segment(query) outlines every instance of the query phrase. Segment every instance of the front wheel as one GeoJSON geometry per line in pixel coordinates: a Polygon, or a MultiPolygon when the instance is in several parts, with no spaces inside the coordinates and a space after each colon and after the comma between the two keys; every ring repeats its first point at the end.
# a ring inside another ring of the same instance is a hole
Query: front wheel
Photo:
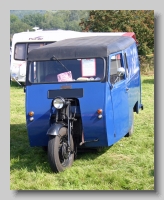
{"type": "Polygon", "coordinates": [[[68,141],[68,133],[67,128],[63,127],[59,130],[59,134],[55,136],[50,136],[48,144],[48,157],[51,169],[56,173],[64,171],[66,168],[71,167],[74,160],[74,145],[71,133],[70,136],[70,146],[69,148],[68,141]]]}

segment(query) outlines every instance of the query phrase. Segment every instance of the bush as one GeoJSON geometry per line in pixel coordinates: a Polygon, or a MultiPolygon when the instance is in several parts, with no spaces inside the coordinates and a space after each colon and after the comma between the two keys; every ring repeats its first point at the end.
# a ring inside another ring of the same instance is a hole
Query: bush
{"type": "Polygon", "coordinates": [[[154,71],[154,55],[153,54],[144,56],[143,55],[141,56],[142,55],[139,56],[140,62],[141,72],[146,73],[148,73],[154,71]]]}

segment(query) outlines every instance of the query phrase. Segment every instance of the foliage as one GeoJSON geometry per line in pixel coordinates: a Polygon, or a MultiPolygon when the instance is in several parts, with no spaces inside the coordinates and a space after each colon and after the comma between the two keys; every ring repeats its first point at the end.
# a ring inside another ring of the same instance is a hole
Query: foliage
{"type": "Polygon", "coordinates": [[[110,148],[108,148],[96,153],[79,153],[77,158],[74,162],[72,167],[59,174],[53,174],[48,164],[47,154],[40,148],[35,147],[31,148],[29,144],[26,127],[25,112],[25,95],[22,88],[17,84],[12,83],[10,87],[10,189],[13,190],[90,190],[126,190],[142,190],[147,191],[154,190],[154,76],[142,76],[142,102],[144,106],[144,110],[135,115],[134,133],[130,138],[125,137],[110,148]]]}
{"type": "Polygon", "coordinates": [[[154,56],[155,55],[151,54],[146,56],[140,56],[142,55],[139,56],[140,62],[140,66],[142,73],[147,74],[152,74],[154,66],[154,56]]]}
{"type": "MultiPolygon", "coordinates": [[[[14,18],[15,16],[15,21],[17,18],[17,21],[22,22],[22,27],[25,23],[28,27],[28,29],[32,29],[34,26],[38,26],[41,29],[45,29],[43,30],[50,29],[59,29],[70,30],[81,31],[81,27],[79,25],[80,19],[82,18],[86,19],[89,15],[89,11],[81,10],[70,10],[48,11],[48,10],[43,13],[43,12],[35,12],[24,11],[26,14],[22,15],[21,19],[17,16],[12,14],[14,12],[10,11],[10,25],[11,23],[10,31],[13,35],[13,33],[21,32],[22,29],[24,30],[25,27],[22,28],[20,24],[20,28],[19,29],[15,29],[14,26],[15,25],[14,18]]],[[[24,12],[23,11],[21,12],[20,10],[20,13],[24,12]]]]}
{"type": "Polygon", "coordinates": [[[10,10],[10,15],[14,15],[18,17],[20,19],[22,19],[24,16],[28,15],[37,14],[35,13],[43,14],[47,11],[45,10],[10,10]]]}
{"type": "Polygon", "coordinates": [[[21,21],[18,17],[14,15],[10,15],[10,44],[11,46],[12,38],[13,34],[16,33],[25,31],[26,32],[27,30],[31,30],[31,26],[21,21]]]}
{"type": "Polygon", "coordinates": [[[81,26],[83,31],[104,32],[135,32],[137,40],[138,40],[139,44],[139,54],[142,55],[153,54],[154,52],[154,11],[150,10],[93,10],[91,11],[90,12],[89,19],[82,19],[80,23],[80,27],[81,26]]]}
{"type": "Polygon", "coordinates": [[[14,35],[12,34],[24,31],[27,31],[27,29],[31,29],[30,25],[27,24],[22,21],[17,17],[15,15],[11,15],[10,18],[10,35],[14,35]]]}
{"type": "Polygon", "coordinates": [[[36,26],[36,25],[40,27],[41,27],[42,23],[42,22],[44,19],[44,15],[39,13],[35,13],[33,14],[26,15],[20,20],[23,22],[27,24],[32,27],[36,26]]]}

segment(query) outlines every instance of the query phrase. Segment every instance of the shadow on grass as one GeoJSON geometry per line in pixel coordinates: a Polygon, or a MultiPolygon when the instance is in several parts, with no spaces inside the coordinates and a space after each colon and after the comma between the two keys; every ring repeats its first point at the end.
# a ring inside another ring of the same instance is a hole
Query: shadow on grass
{"type": "Polygon", "coordinates": [[[84,160],[88,160],[93,159],[91,160],[95,159],[108,151],[112,146],[108,147],[101,147],[96,149],[95,147],[95,149],[89,148],[83,150],[85,151],[79,150],[81,151],[78,151],[77,157],[76,159],[84,160]]]}
{"type": "MultiPolygon", "coordinates": [[[[46,173],[50,173],[52,172],[49,165],[48,158],[46,151],[43,150],[42,147],[30,147],[29,142],[28,136],[25,124],[11,124],[10,127],[10,164],[10,170],[16,170],[25,169],[28,171],[32,172],[36,172],[39,170],[46,173]]],[[[75,160],[77,159],[86,160],[95,159],[99,156],[106,152],[109,148],[103,148],[101,149],[95,150],[86,149],[85,152],[78,152],[77,157],[75,160]]]]}
{"type": "Polygon", "coordinates": [[[150,84],[154,84],[154,79],[147,79],[143,80],[143,83],[150,84]]]}
{"type": "Polygon", "coordinates": [[[153,169],[149,171],[149,175],[154,177],[154,169],[153,169]]]}
{"type": "Polygon", "coordinates": [[[11,124],[10,127],[10,164],[10,170],[16,170],[25,169],[28,171],[34,171],[34,172],[38,171],[38,168],[43,171],[48,173],[51,172],[48,162],[47,154],[43,151],[41,147],[30,147],[29,142],[28,136],[25,124],[11,124]]]}
{"type": "Polygon", "coordinates": [[[20,85],[16,82],[10,81],[10,87],[13,88],[17,88],[18,89],[19,88],[24,90],[24,85],[20,85]]]}

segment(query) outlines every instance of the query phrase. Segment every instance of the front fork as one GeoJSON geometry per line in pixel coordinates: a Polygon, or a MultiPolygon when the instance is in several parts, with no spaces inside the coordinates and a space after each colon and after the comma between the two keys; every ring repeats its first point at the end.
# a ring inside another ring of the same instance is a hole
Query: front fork
{"type": "MultiPolygon", "coordinates": [[[[71,113],[70,109],[71,105],[70,107],[71,103],[72,102],[68,102],[68,145],[70,148],[70,140],[71,128],[73,128],[71,125],[71,113]]],[[[73,123],[72,122],[72,124],[73,124],[73,123]]]]}
{"type": "Polygon", "coordinates": [[[71,107],[71,102],[69,99],[67,102],[67,106],[66,111],[67,109],[66,113],[67,115],[67,119],[68,133],[68,150],[72,153],[73,153],[73,149],[71,149],[70,135],[72,134],[73,126],[73,121],[77,120],[72,116],[71,107]]]}
{"type": "MultiPolygon", "coordinates": [[[[56,116],[52,119],[55,119],[55,121],[51,121],[51,125],[47,132],[47,135],[56,135],[56,137],[59,133],[59,130],[63,127],[67,127],[68,133],[67,131],[68,139],[68,148],[70,152],[73,152],[73,149],[71,149],[71,140],[70,142],[71,135],[71,133],[73,138],[73,122],[77,120],[76,118],[75,120],[76,109],[74,113],[72,113],[71,108],[71,99],[68,100],[67,100],[66,104],[66,108],[63,109],[65,110],[59,111],[61,110],[56,110],[56,116]]],[[[59,136],[60,138],[60,135],[59,136]]]]}

